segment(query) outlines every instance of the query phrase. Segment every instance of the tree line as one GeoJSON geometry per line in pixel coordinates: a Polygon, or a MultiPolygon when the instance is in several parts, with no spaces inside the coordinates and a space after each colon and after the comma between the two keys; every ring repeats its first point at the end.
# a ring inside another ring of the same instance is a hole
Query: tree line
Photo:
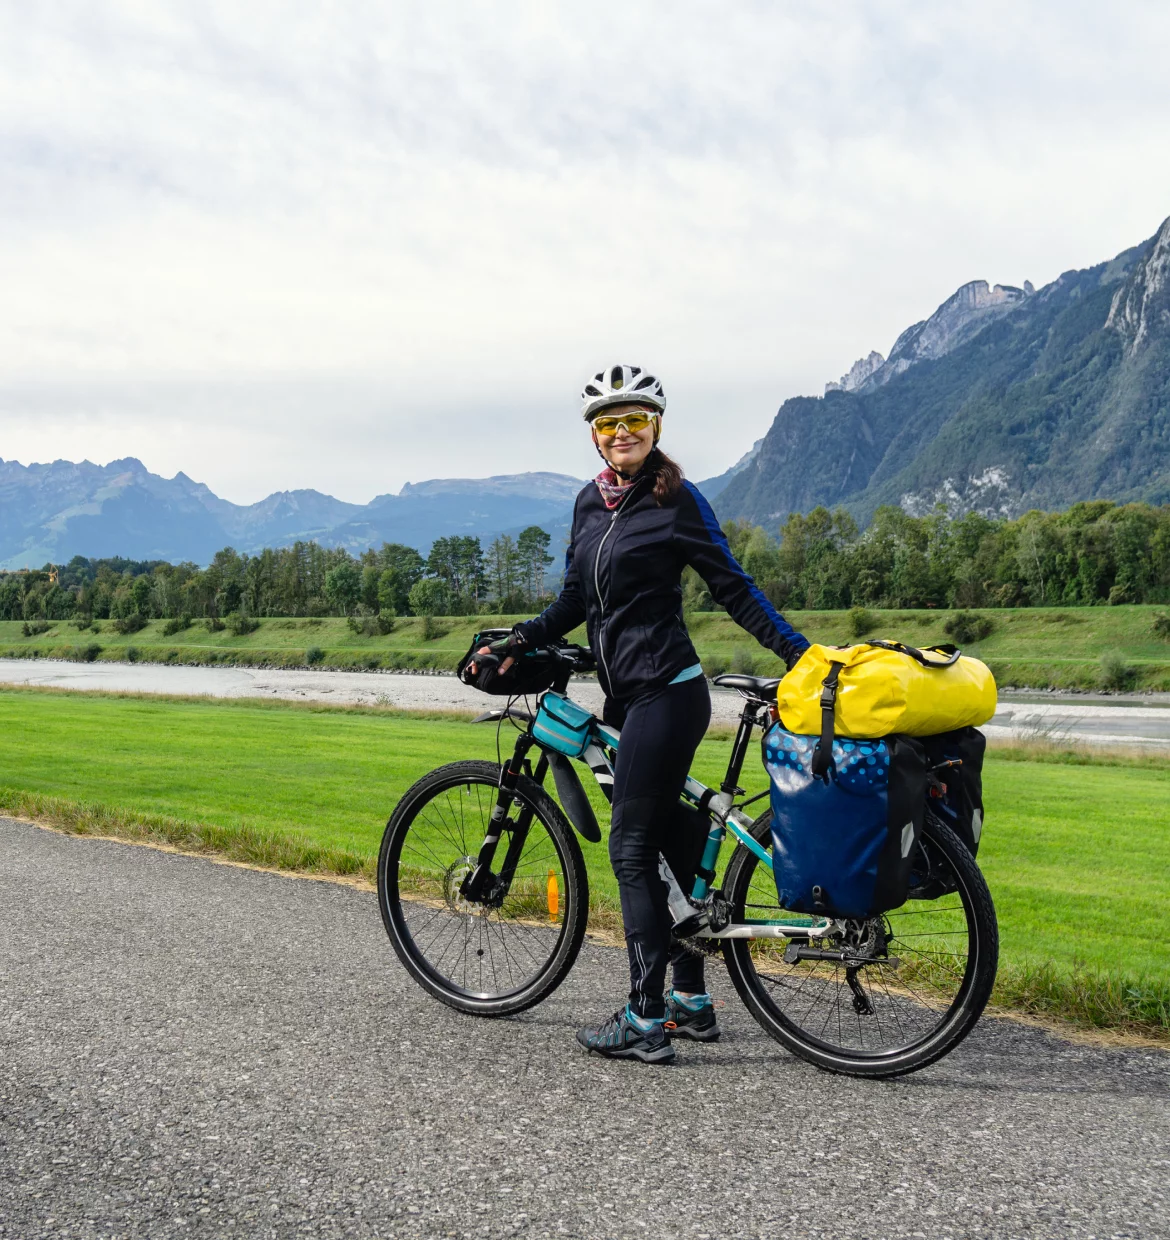
{"type": "MultiPolygon", "coordinates": [[[[733,553],[778,608],[804,609],[1050,606],[1170,602],[1170,506],[1089,501],[1060,512],[1033,511],[1010,521],[969,513],[954,518],[943,509],[916,518],[895,507],[881,507],[864,531],[843,509],[789,515],[775,537],[762,527],[736,521],[723,525],[733,553]]],[[[535,612],[548,602],[549,534],[533,525],[514,538],[500,535],[484,549],[476,536],[438,538],[425,558],[414,548],[390,542],[357,556],[308,541],[250,556],[225,547],[208,566],[76,557],[62,568],[0,574],[0,619],[151,618],[246,616],[395,616],[535,612]]],[[[690,612],[716,608],[700,577],[687,569],[683,607],[690,612]]]]}
{"type": "Polygon", "coordinates": [[[125,619],[219,618],[226,616],[373,616],[448,615],[538,610],[548,601],[549,533],[533,525],[514,538],[501,534],[484,549],[476,536],[451,536],[434,541],[426,558],[415,548],[390,542],[355,557],[343,548],[326,548],[310,541],[248,555],[224,547],[204,569],[191,562],[135,561],[118,557],[95,559],[77,556],[64,566],[45,565],[41,570],[0,573],[0,620],[125,619]]]}
{"type": "MultiPolygon", "coordinates": [[[[791,513],[773,539],[763,528],[736,521],[723,526],[733,553],[778,608],[834,610],[860,606],[883,608],[1066,606],[1170,602],[1170,506],[1088,500],[1061,512],[1031,511],[1015,519],[991,518],[974,512],[952,517],[943,507],[917,518],[893,506],[880,507],[864,531],[846,511],[818,507],[806,515],[791,513]]],[[[684,601],[688,610],[709,610],[714,606],[701,580],[688,570],[684,601]]]]}

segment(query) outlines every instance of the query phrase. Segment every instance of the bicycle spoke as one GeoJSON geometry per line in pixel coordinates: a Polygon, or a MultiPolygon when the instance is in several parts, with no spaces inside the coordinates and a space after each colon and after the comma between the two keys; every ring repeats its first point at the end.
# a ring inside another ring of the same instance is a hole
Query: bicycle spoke
{"type": "Polygon", "coordinates": [[[520,792],[495,854],[483,899],[467,901],[459,886],[474,864],[488,830],[497,795],[496,782],[471,777],[439,790],[423,801],[401,831],[397,856],[398,904],[412,951],[436,979],[457,990],[479,996],[505,995],[525,988],[549,966],[568,927],[570,888],[559,844],[533,806],[520,792]],[[517,820],[522,816],[529,818],[526,836],[505,889],[493,889],[499,883],[517,820]],[[549,889],[550,873],[561,903],[552,907],[549,889]]]}
{"type": "MultiPolygon", "coordinates": [[[[776,1020],[813,1045],[850,1055],[881,1056],[912,1047],[933,1034],[958,1000],[967,975],[971,933],[966,906],[952,894],[950,901],[893,910],[884,921],[886,937],[875,940],[899,964],[889,965],[881,954],[852,974],[865,999],[850,988],[841,962],[804,958],[781,964],[782,947],[771,940],[738,941],[731,950],[739,955],[757,984],[756,994],[776,1020]]],[[[771,875],[753,859],[744,860],[735,915],[783,923],[808,924],[809,917],[779,907],[771,875]]],[[[839,950],[846,942],[842,931],[830,926],[828,935],[811,937],[817,950],[839,950]]],[[[932,872],[954,892],[959,890],[948,860],[940,854],[932,872]]],[[[875,932],[864,927],[878,923],[845,922],[860,929],[849,933],[873,939],[875,932]]]]}

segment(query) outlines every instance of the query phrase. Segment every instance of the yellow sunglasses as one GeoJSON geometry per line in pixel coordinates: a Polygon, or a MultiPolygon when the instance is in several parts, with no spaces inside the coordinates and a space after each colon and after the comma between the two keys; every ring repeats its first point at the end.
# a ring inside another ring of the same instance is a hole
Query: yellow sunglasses
{"type": "Polygon", "coordinates": [[[593,419],[592,428],[600,435],[608,438],[616,435],[619,428],[624,426],[629,434],[636,434],[650,426],[656,420],[656,414],[638,410],[610,416],[599,416],[593,419]]]}

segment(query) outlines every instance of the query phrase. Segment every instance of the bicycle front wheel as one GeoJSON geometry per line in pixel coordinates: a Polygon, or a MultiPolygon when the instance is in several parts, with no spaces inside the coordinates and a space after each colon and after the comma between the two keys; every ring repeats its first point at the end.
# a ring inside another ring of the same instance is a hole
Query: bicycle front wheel
{"type": "MultiPolygon", "coordinates": [[[[947,1054],[967,1035],[983,1011],[994,984],[998,955],[998,930],[990,893],[973,857],[953,831],[928,811],[910,888],[919,896],[881,917],[844,923],[844,929],[826,938],[807,940],[823,958],[801,956],[782,940],[727,940],[724,955],[733,983],[749,1010],[768,1033],[794,1053],[828,1071],[860,1076],[893,1077],[920,1069],[947,1054]],[[823,957],[835,951],[867,962],[859,968],[823,957]]],[[[779,906],[773,873],[742,845],[731,858],[724,885],[734,920],[799,920],[779,906]]],[[[761,844],[770,840],[770,813],[754,823],[753,833],[761,844]]]]}
{"type": "Polygon", "coordinates": [[[471,903],[460,894],[461,882],[474,869],[497,799],[500,767],[485,761],[464,761],[436,769],[415,784],[402,798],[387,825],[378,861],[378,894],[383,921],[395,951],[410,974],[435,997],[462,1011],[491,1016],[513,1014],[537,1004],[555,989],[571,969],[584,938],[588,907],[587,881],[583,857],[570,825],[551,797],[531,779],[521,775],[492,868],[502,868],[515,834],[519,832],[515,870],[490,898],[471,903]]]}

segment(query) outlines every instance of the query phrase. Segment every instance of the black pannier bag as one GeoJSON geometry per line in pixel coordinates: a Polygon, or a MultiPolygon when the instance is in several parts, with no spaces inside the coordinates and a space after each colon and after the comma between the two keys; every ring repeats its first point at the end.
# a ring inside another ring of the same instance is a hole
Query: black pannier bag
{"type": "Polygon", "coordinates": [[[929,804],[941,821],[952,828],[973,855],[977,854],[983,826],[982,772],[986,743],[983,733],[972,726],[922,738],[928,767],[937,767],[946,762],[961,763],[937,771],[935,777],[945,790],[932,789],[929,804]]]}
{"type": "Polygon", "coordinates": [[[457,668],[457,675],[462,682],[488,694],[513,697],[539,693],[550,688],[556,676],[557,662],[548,652],[539,650],[526,652],[520,655],[507,673],[500,675],[498,668],[500,660],[494,654],[486,657],[476,654],[482,647],[509,637],[513,630],[499,628],[484,630],[476,634],[457,668]],[[474,675],[470,669],[472,661],[478,665],[474,675]]]}
{"type": "Polygon", "coordinates": [[[831,760],[823,774],[813,774],[814,756],[819,738],[790,732],[777,722],[763,737],[763,758],[770,777],[774,872],[780,906],[794,912],[863,919],[900,907],[907,900],[924,818],[927,786],[925,754],[921,740],[897,734],[870,740],[831,738],[831,760]]]}

